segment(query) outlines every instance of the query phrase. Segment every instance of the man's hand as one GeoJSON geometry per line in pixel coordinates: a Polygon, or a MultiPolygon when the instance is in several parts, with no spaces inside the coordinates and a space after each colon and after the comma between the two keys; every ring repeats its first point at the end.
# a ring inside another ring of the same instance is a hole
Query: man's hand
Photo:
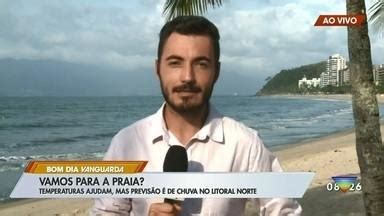
{"type": "Polygon", "coordinates": [[[150,205],[148,216],[174,216],[178,215],[181,211],[181,207],[179,204],[159,203],[154,203],[150,205]]]}

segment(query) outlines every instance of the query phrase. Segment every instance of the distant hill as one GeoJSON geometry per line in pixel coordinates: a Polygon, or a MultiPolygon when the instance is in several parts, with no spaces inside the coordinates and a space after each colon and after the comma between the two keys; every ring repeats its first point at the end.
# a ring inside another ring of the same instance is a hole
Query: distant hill
{"type": "MultiPolygon", "coordinates": [[[[0,96],[117,96],[140,95],[161,95],[159,83],[151,65],[146,68],[134,71],[113,69],[99,66],[80,64],[51,60],[0,59],[0,96]]],[[[214,93],[219,95],[246,94],[250,95],[257,90],[261,85],[261,81],[232,72],[222,71],[219,80],[215,87],[214,93]]]]}
{"type": "Polygon", "coordinates": [[[283,94],[298,93],[298,80],[302,78],[305,75],[307,79],[319,78],[321,73],[325,71],[326,63],[325,61],[317,63],[306,65],[291,69],[286,69],[282,70],[276,75],[272,78],[258,91],[256,95],[264,95],[283,94]]]}

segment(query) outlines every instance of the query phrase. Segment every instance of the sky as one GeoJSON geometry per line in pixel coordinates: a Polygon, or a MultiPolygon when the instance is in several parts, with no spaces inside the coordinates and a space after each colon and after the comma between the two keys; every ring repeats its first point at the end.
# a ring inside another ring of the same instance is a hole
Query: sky
{"type": "MultiPolygon", "coordinates": [[[[166,20],[162,14],[164,0],[110,0],[106,1],[76,0],[38,0],[34,1],[16,0],[1,0],[0,5],[0,58],[33,59],[50,59],[104,66],[122,69],[132,73],[144,70],[153,70],[158,40],[158,33],[166,20]]],[[[220,8],[210,9],[206,15],[211,20],[218,26],[220,33],[222,70],[240,74],[258,79],[264,79],[277,73],[281,70],[326,60],[330,55],[337,53],[347,57],[347,32],[345,27],[314,27],[313,25],[320,14],[345,14],[345,1],[336,0],[322,1],[294,0],[289,1],[283,0],[226,0],[220,8]]],[[[384,63],[384,43],[380,43],[384,38],[384,33],[371,34],[372,58],[374,64],[384,63]]],[[[368,8],[372,1],[366,0],[368,8]]]]}

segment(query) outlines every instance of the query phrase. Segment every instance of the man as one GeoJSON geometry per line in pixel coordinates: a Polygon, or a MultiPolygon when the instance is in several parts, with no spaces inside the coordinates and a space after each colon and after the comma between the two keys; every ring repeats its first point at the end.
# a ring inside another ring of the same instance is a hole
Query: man
{"type": "MultiPolygon", "coordinates": [[[[248,172],[281,171],[278,161],[265,147],[255,131],[232,119],[222,116],[209,102],[214,85],[218,78],[220,69],[220,63],[219,32],[215,25],[205,18],[197,16],[183,16],[166,23],[161,30],[156,63],[156,72],[159,79],[165,102],[161,108],[156,113],[121,130],[113,139],[104,160],[147,160],[148,164],[144,171],[149,172],[161,172],[164,159],[168,149],[172,145],[185,146],[189,160],[188,172],[248,172]]],[[[97,199],[93,208],[93,214],[97,214],[150,215],[207,215],[230,216],[243,215],[246,199],[185,199],[181,205],[164,203],[162,199],[97,199]]],[[[290,199],[279,199],[254,199],[260,205],[260,215],[299,215],[301,211],[300,204],[290,199]]]]}

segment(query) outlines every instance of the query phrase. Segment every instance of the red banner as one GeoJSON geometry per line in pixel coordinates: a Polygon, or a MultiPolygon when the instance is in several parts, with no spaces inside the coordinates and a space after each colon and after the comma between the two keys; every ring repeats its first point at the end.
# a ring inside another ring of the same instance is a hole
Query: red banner
{"type": "Polygon", "coordinates": [[[361,26],[364,20],[365,16],[362,14],[358,15],[320,15],[317,20],[314,26],[361,26]]]}

